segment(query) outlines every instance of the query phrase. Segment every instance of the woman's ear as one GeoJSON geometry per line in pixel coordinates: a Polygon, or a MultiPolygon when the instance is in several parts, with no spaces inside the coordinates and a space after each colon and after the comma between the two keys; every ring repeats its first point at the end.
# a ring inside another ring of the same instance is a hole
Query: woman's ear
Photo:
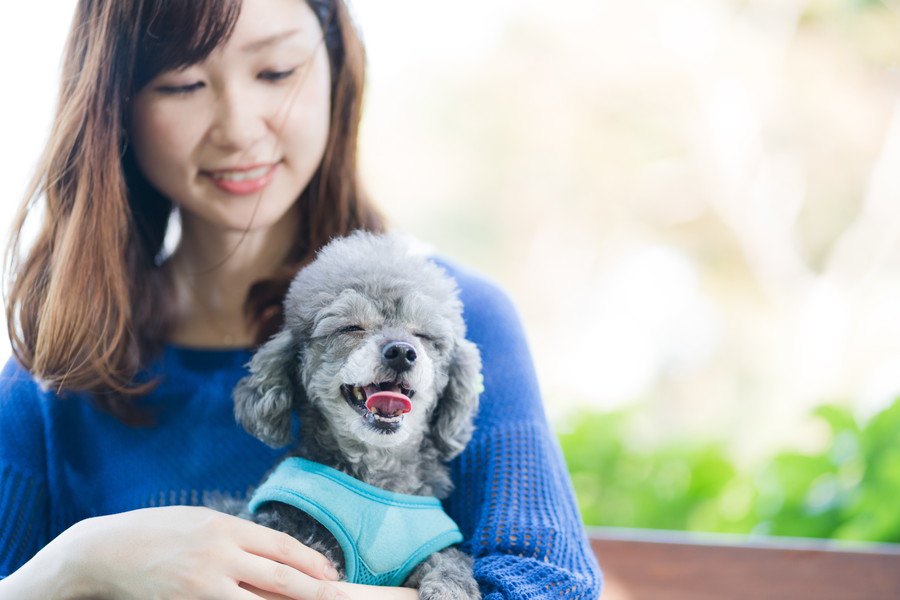
{"type": "Polygon", "coordinates": [[[286,329],[274,336],[257,350],[250,363],[250,374],[239,381],[233,393],[235,418],[248,432],[273,448],[285,446],[291,442],[291,415],[295,399],[302,391],[294,379],[300,363],[299,350],[290,331],[286,329]]]}
{"type": "Polygon", "coordinates": [[[449,368],[448,382],[439,398],[431,419],[431,435],[436,447],[445,461],[457,456],[463,449],[471,437],[473,430],[473,421],[478,404],[478,398],[483,389],[483,380],[481,374],[481,358],[477,347],[470,341],[462,339],[456,345],[449,368]]]}

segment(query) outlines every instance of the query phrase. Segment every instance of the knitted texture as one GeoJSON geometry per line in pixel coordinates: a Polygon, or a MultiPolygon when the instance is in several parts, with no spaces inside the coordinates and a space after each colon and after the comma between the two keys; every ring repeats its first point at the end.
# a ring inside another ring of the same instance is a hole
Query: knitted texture
{"type": "MultiPolygon", "coordinates": [[[[251,490],[288,450],[272,450],[242,430],[233,419],[231,392],[252,355],[248,350],[192,349],[168,346],[141,377],[158,378],[159,386],[138,402],[157,415],[155,427],[132,428],[95,409],[89,397],[72,393],[62,397],[43,391],[30,375],[12,359],[0,374],[0,577],[9,575],[65,529],[85,518],[154,506],[203,504],[210,495],[247,499],[251,490]]],[[[561,453],[547,425],[526,340],[514,309],[504,294],[484,280],[444,262],[438,262],[458,281],[469,338],[479,347],[483,358],[484,387],[473,440],[450,465],[455,489],[443,506],[465,536],[461,548],[475,558],[474,572],[486,600],[552,598],[593,599],[599,596],[601,575],[587,543],[561,453]]]]}

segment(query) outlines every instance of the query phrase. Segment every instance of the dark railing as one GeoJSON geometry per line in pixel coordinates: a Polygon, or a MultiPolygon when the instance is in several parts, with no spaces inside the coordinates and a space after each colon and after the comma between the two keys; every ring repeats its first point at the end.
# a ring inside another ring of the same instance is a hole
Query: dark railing
{"type": "Polygon", "coordinates": [[[888,544],[844,543],[820,540],[708,535],[658,531],[597,528],[588,530],[592,548],[604,572],[603,600],[900,600],[900,545],[888,544]]]}

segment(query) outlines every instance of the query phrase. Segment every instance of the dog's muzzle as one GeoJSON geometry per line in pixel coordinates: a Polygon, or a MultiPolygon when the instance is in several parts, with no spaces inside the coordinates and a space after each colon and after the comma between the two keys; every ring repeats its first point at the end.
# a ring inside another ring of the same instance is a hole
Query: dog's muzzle
{"type": "Polygon", "coordinates": [[[396,382],[383,382],[378,384],[359,385],[345,384],[341,386],[342,393],[348,404],[359,413],[370,427],[382,433],[393,433],[400,429],[405,414],[412,410],[411,399],[416,392],[396,382]]]}

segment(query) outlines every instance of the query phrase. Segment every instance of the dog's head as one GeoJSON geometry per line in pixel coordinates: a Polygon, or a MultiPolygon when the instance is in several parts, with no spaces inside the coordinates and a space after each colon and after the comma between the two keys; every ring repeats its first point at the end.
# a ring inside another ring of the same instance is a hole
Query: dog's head
{"type": "Polygon", "coordinates": [[[235,415],[249,432],[274,447],[291,443],[291,411],[308,402],[324,419],[325,423],[303,423],[306,435],[310,428],[330,428],[329,435],[340,444],[391,447],[429,435],[444,460],[459,454],[472,433],[472,418],[480,389],[480,357],[476,347],[465,339],[465,327],[455,282],[437,265],[410,250],[406,243],[393,236],[358,233],[329,243],[294,280],[285,299],[285,325],[282,331],[259,349],[250,363],[251,374],[240,381],[235,391],[235,415]]]}

